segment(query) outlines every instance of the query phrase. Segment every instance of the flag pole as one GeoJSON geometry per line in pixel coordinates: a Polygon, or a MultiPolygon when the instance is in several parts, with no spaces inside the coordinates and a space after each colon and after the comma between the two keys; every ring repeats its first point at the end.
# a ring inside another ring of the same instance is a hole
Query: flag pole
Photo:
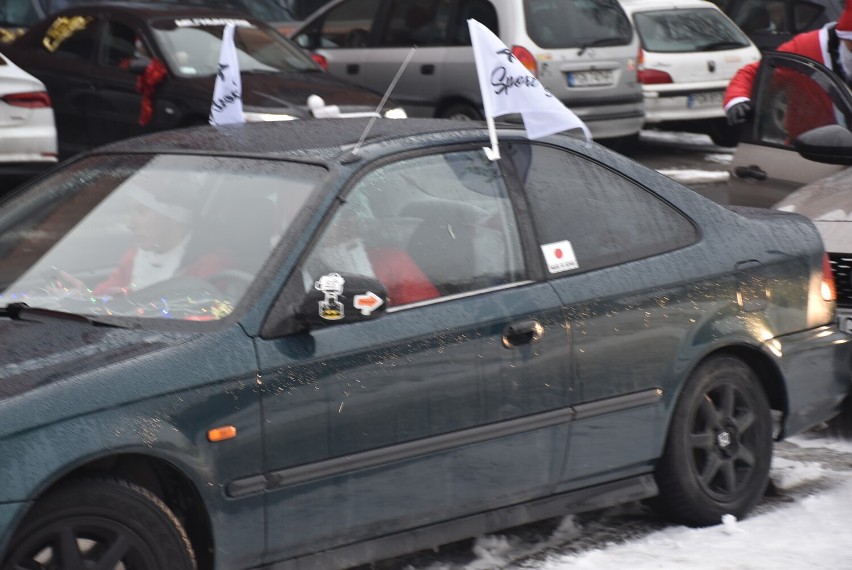
{"type": "Polygon", "coordinates": [[[501,159],[498,143],[495,124],[493,117],[486,114],[486,122],[488,127],[489,135],[491,143],[491,147],[482,147],[485,153],[487,158],[492,161],[495,161],[501,159]]]}

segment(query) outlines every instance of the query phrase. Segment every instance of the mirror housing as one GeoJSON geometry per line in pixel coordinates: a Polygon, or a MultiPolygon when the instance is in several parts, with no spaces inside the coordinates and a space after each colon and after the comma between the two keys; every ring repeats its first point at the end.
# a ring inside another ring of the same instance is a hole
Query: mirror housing
{"type": "Polygon", "coordinates": [[[813,129],[801,134],[793,141],[793,146],[802,157],[816,162],[840,165],[852,165],[852,132],[840,125],[832,124],[813,129]]]}
{"type": "Polygon", "coordinates": [[[296,320],[312,328],[340,323],[358,322],[375,319],[387,310],[388,298],[385,287],[375,278],[352,274],[328,273],[320,276],[298,305],[296,320]]]}

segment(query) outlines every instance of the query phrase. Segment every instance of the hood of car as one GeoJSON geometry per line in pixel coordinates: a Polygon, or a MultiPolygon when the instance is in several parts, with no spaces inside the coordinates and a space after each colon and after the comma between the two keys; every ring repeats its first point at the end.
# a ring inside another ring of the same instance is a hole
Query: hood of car
{"type": "Polygon", "coordinates": [[[0,338],[5,339],[0,345],[0,401],[54,382],[58,382],[158,350],[176,344],[185,333],[179,336],[145,331],[96,326],[84,320],[52,318],[47,321],[23,320],[0,320],[0,338]]]}

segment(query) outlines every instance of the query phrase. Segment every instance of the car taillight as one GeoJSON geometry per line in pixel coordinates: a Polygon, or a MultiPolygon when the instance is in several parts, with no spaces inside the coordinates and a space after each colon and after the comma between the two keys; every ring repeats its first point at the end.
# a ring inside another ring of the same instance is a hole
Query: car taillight
{"type": "Polygon", "coordinates": [[[822,282],[820,287],[822,298],[826,301],[836,301],[837,297],[836,285],[829,257],[827,253],[823,254],[822,275],[822,282]]]}
{"type": "Polygon", "coordinates": [[[637,79],[639,83],[644,85],[673,83],[671,76],[666,72],[654,69],[646,69],[644,51],[640,48],[638,55],[638,62],[637,79]]]}
{"type": "Polygon", "coordinates": [[[820,269],[812,272],[808,298],[807,325],[811,328],[832,323],[835,316],[837,294],[834,276],[828,254],[824,252],[820,269]]]}
{"type": "Polygon", "coordinates": [[[512,47],[512,53],[518,60],[533,76],[537,77],[537,64],[535,59],[529,50],[521,46],[516,45],[512,47]]]}
{"type": "Polygon", "coordinates": [[[317,63],[324,71],[328,71],[328,63],[326,57],[315,53],[310,54],[311,59],[317,63]]]}
{"type": "Polygon", "coordinates": [[[31,108],[51,108],[51,101],[47,93],[42,91],[36,92],[28,92],[11,94],[0,97],[7,104],[18,107],[31,108]]]}

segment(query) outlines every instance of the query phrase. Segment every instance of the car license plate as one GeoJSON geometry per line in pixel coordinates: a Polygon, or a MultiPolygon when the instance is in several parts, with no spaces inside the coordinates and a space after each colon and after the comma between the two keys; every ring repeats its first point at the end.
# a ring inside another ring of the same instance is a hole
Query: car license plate
{"type": "Polygon", "coordinates": [[[721,106],[723,98],[723,91],[715,91],[711,92],[706,92],[691,94],[687,96],[687,107],[690,108],[716,106],[721,106]]]}
{"type": "Polygon", "coordinates": [[[839,329],[844,332],[848,333],[852,333],[852,310],[848,310],[838,309],[836,315],[836,321],[839,329]]]}
{"type": "Polygon", "coordinates": [[[602,86],[611,85],[613,82],[613,72],[610,70],[592,70],[588,71],[567,72],[567,80],[569,87],[581,87],[602,86]]]}

